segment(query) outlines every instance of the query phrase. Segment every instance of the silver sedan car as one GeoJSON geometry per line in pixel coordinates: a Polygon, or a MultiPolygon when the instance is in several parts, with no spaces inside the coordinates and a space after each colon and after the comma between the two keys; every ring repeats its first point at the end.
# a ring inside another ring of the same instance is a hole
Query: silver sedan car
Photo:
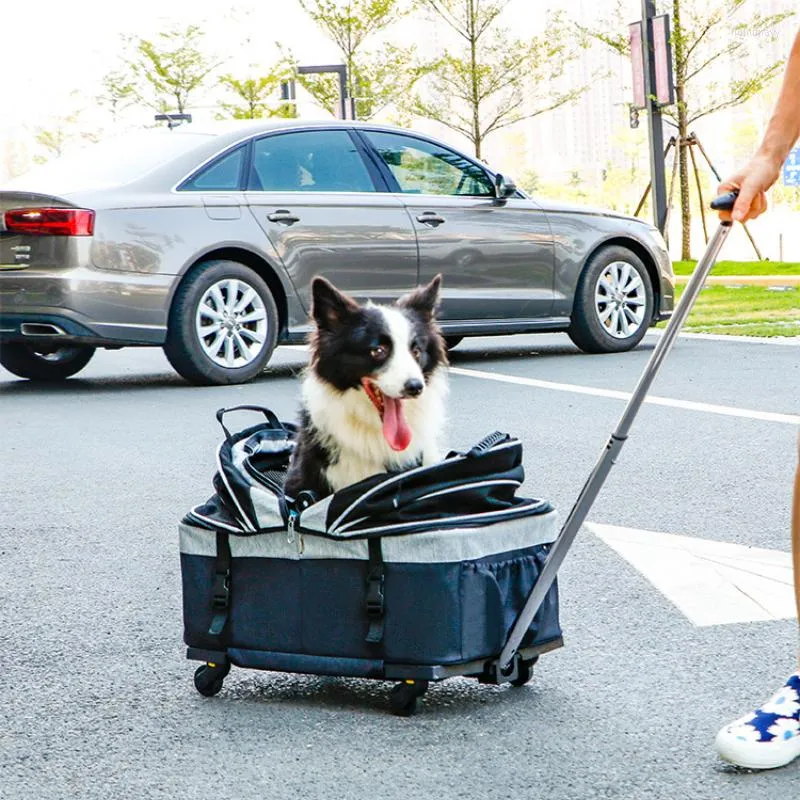
{"type": "Polygon", "coordinates": [[[608,211],[570,206],[524,195],[512,181],[446,144],[408,130],[351,122],[278,121],[145,131],[108,140],[42,166],[0,188],[0,363],[17,376],[42,380],[65,379],[85,366],[97,347],[160,346],[181,376],[196,384],[228,384],[249,381],[264,368],[277,344],[303,341],[309,330],[309,285],[320,274],[358,298],[389,302],[440,272],[443,276],[442,329],[451,348],[466,336],[564,330],[584,352],[620,352],[636,346],[649,326],[670,315],[675,297],[672,267],[661,235],[651,224],[608,211]]]}

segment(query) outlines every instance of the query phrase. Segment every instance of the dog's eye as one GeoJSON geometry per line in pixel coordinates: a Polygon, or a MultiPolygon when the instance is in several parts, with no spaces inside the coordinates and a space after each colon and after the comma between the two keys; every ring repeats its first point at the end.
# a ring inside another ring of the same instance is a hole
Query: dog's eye
{"type": "Polygon", "coordinates": [[[377,361],[381,361],[385,360],[388,354],[387,348],[382,345],[378,345],[370,350],[370,354],[373,359],[377,361]]]}
{"type": "Polygon", "coordinates": [[[419,361],[421,357],[422,353],[421,349],[418,345],[414,345],[411,349],[411,353],[415,360],[419,361]]]}

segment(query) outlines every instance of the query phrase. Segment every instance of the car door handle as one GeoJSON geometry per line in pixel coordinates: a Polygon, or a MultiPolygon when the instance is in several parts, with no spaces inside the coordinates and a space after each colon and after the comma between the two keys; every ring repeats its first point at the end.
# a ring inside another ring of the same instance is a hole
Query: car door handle
{"type": "Polygon", "coordinates": [[[277,222],[281,223],[292,224],[299,221],[299,217],[293,214],[288,210],[284,209],[280,209],[267,215],[267,219],[272,222],[277,222]]]}
{"type": "Polygon", "coordinates": [[[430,225],[434,227],[445,222],[445,219],[434,212],[428,211],[429,212],[424,212],[416,217],[417,221],[421,223],[430,225]]]}

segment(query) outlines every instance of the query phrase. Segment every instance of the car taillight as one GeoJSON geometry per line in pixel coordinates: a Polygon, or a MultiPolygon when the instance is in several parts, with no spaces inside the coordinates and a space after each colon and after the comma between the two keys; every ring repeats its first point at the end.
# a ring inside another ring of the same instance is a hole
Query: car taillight
{"type": "Polygon", "coordinates": [[[4,217],[6,231],[17,233],[68,236],[89,236],[93,235],[95,212],[91,210],[67,208],[22,208],[6,211],[4,217]]]}

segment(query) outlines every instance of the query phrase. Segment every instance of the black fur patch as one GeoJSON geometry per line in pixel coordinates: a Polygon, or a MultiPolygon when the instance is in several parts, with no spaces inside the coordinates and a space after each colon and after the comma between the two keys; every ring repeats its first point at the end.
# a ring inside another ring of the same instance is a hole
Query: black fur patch
{"type": "Polygon", "coordinates": [[[448,364],[444,340],[438,327],[435,322],[435,316],[440,303],[441,276],[437,275],[428,285],[418,288],[401,298],[397,304],[409,321],[412,329],[412,340],[422,351],[420,363],[426,381],[432,372],[439,366],[448,364]]]}
{"type": "Polygon", "coordinates": [[[361,378],[372,375],[379,371],[385,361],[377,362],[370,353],[377,347],[382,345],[391,356],[392,341],[385,318],[377,309],[360,307],[346,322],[331,329],[318,327],[311,339],[311,360],[312,368],[320,378],[341,391],[361,386],[361,378]]]}
{"type": "Polygon", "coordinates": [[[287,496],[293,498],[302,490],[312,491],[320,498],[332,494],[332,488],[325,478],[325,472],[332,462],[332,455],[318,443],[316,433],[307,410],[302,408],[298,437],[284,486],[284,491],[287,496]]]}

